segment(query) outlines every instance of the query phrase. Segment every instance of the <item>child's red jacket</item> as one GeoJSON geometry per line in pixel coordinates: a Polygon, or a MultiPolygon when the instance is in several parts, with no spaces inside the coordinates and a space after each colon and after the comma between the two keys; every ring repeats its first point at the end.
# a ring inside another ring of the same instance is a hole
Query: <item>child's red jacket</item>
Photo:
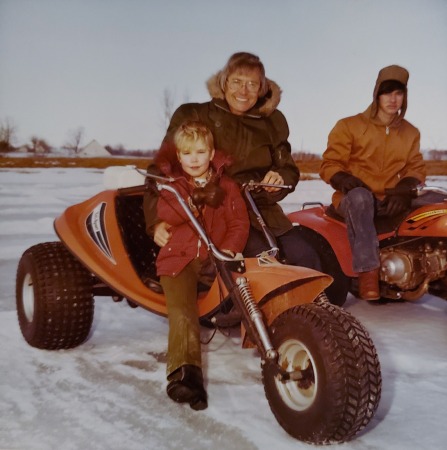
{"type": "MultiPolygon", "coordinates": [[[[249,219],[246,205],[241,195],[239,186],[232,180],[222,173],[225,163],[222,153],[216,152],[212,164],[214,169],[220,176],[219,184],[224,190],[226,195],[222,204],[216,208],[205,205],[202,211],[202,223],[206,232],[218,249],[228,249],[235,253],[242,252],[247,242],[249,231],[249,219]]],[[[172,226],[170,230],[172,235],[168,243],[160,249],[156,263],[158,276],[165,275],[174,277],[188,264],[197,257],[204,261],[208,255],[206,245],[202,242],[186,214],[172,193],[162,189],[157,206],[157,212],[159,219],[166,222],[172,226]]],[[[173,184],[187,202],[194,187],[188,180],[187,175],[183,173],[173,184]]],[[[158,157],[159,167],[166,176],[175,176],[179,174],[178,167],[173,168],[168,159],[164,160],[158,157]]]]}

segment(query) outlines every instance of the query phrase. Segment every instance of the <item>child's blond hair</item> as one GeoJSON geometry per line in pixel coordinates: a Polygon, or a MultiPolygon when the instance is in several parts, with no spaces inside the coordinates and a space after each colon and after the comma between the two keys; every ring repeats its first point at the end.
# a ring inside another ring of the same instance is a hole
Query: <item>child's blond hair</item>
{"type": "Polygon", "coordinates": [[[208,147],[211,152],[214,148],[214,141],[213,136],[210,130],[206,125],[201,122],[189,120],[182,123],[177,129],[173,137],[174,143],[177,149],[177,153],[183,150],[188,150],[191,146],[191,145],[199,140],[203,140],[208,147]]]}

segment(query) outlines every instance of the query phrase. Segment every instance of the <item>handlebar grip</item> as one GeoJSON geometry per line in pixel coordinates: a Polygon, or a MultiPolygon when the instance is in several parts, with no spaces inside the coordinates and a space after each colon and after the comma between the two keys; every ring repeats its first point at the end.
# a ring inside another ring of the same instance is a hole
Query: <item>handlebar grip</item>
{"type": "Polygon", "coordinates": [[[418,195],[418,189],[416,188],[410,188],[412,189],[395,187],[396,188],[386,188],[385,190],[385,194],[388,195],[409,195],[412,197],[417,197],[418,195]]]}

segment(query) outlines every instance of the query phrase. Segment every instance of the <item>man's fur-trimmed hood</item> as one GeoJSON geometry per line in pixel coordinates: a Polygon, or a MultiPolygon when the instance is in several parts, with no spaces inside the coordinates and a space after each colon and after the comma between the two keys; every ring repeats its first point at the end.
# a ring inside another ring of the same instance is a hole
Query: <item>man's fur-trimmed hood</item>
{"type": "MultiPolygon", "coordinates": [[[[266,79],[268,89],[267,94],[259,99],[255,106],[247,113],[252,116],[256,115],[264,117],[270,116],[276,109],[281,99],[282,92],[279,86],[273,81],[267,78],[266,79]]],[[[209,78],[206,84],[210,95],[212,99],[216,99],[222,101],[226,104],[225,95],[218,82],[218,76],[220,72],[218,72],[209,78]]]]}

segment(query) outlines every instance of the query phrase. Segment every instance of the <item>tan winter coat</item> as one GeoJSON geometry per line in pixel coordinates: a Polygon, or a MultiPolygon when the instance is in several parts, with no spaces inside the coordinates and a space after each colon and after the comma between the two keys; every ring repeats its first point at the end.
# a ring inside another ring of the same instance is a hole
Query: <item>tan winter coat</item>
{"type": "MultiPolygon", "coordinates": [[[[385,189],[394,187],[403,177],[414,177],[421,182],[425,182],[426,170],[420,150],[420,134],[418,129],[404,119],[407,103],[407,95],[405,95],[401,111],[388,127],[377,118],[378,105],[377,100],[377,94],[380,84],[386,80],[397,80],[406,85],[408,78],[408,71],[398,66],[390,66],[380,71],[374,91],[372,104],[362,113],[342,119],[337,123],[330,133],[328,139],[328,147],[324,153],[320,171],[321,178],[328,183],[333,175],[340,171],[349,173],[359,178],[370,187],[377,198],[383,199],[385,195],[385,189]]],[[[340,191],[336,191],[332,199],[334,206],[338,206],[343,196],[340,191]]]]}

